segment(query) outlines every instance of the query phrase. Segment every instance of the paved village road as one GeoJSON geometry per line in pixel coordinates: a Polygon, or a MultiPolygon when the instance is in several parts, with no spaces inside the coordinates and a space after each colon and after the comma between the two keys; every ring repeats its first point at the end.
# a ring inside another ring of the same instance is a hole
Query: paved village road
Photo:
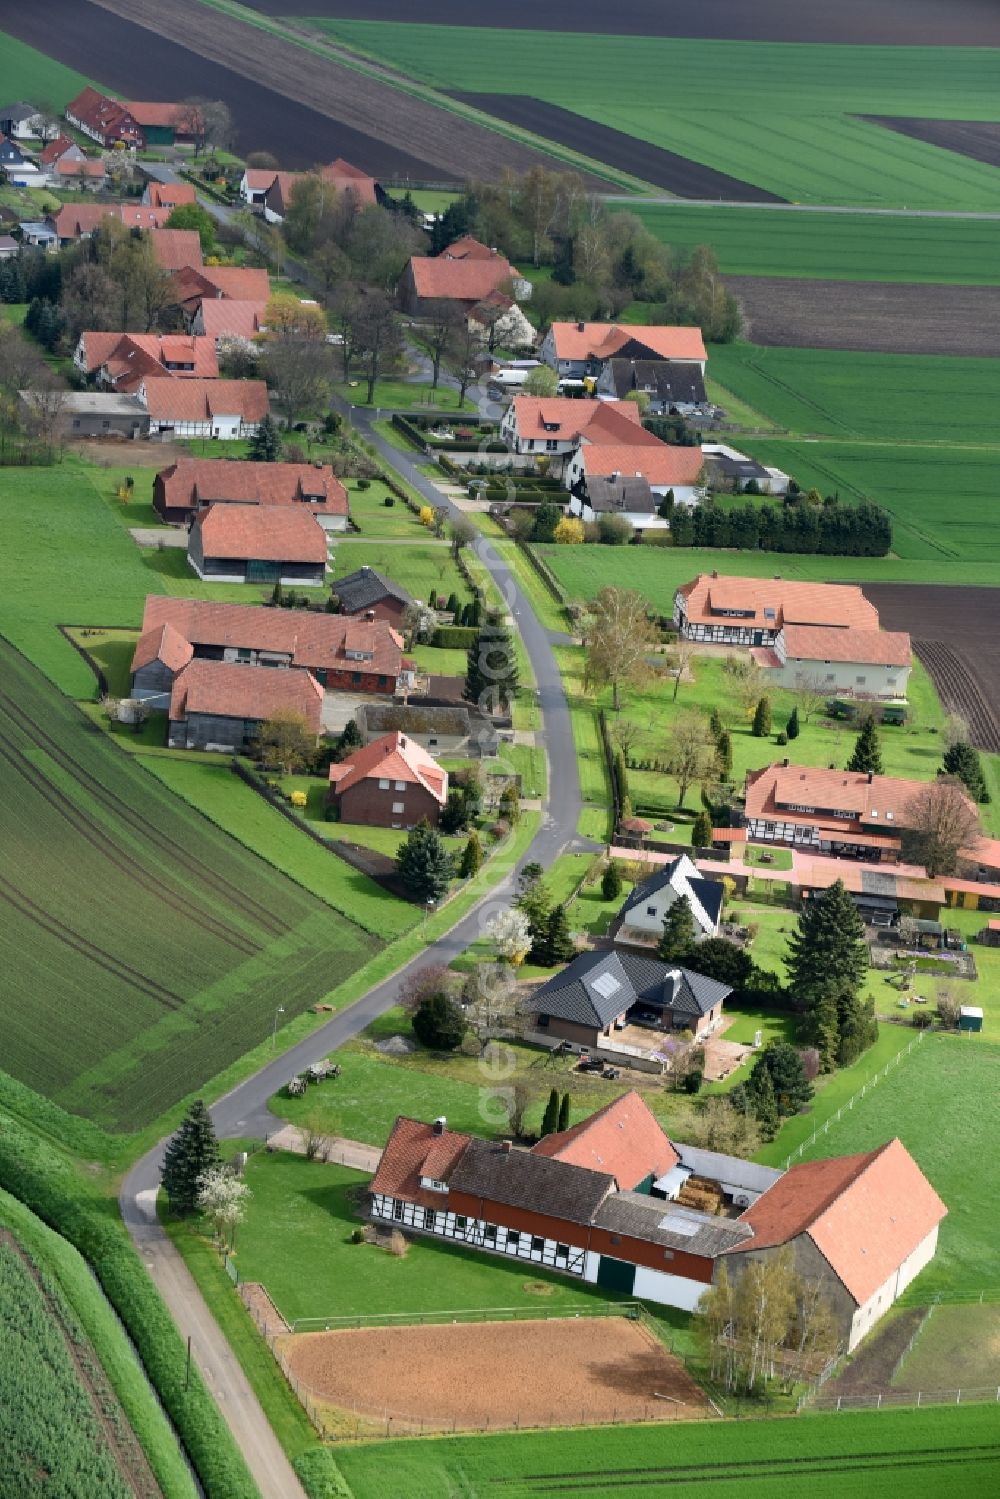
{"type": "MultiPolygon", "coordinates": [[[[157,1220],[156,1205],[163,1141],[133,1166],[121,1184],[120,1207],[125,1225],[183,1335],[192,1337],[192,1354],[233,1433],[265,1499],[304,1499],[303,1491],[277,1441],[238,1362],[181,1259],[157,1220]]],[[[405,973],[433,962],[447,964],[478,937],[490,916],[510,902],[516,867],[476,907],[402,969],[221,1098],[210,1111],[220,1137],[264,1137],[276,1131],[280,1123],[267,1109],[267,1100],[294,1075],[349,1040],[395,1003],[405,973]]],[[[549,773],[541,827],[519,863],[536,860],[546,867],[568,847],[593,847],[575,835],[582,804],[569,707],[548,635],[510,568],[486,539],[475,542],[476,553],[495,580],[520,633],[533,666],[544,728],[537,738],[546,748],[549,773]]],[[[461,514],[408,457],[385,442],[372,428],[370,416],[339,402],[339,409],[378,450],[383,460],[433,504],[461,514]]]]}

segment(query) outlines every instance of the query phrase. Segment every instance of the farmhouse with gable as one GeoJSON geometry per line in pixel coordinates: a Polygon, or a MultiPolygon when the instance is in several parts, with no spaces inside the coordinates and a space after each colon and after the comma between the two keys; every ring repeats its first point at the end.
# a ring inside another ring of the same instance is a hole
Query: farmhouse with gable
{"type": "Polygon", "coordinates": [[[275,463],[223,459],[203,460],[182,458],[155,474],[152,506],[166,524],[188,524],[196,513],[214,505],[302,507],[316,518],[325,531],[345,531],[349,516],[348,492],[329,464],[275,463]]]}
{"type": "Polygon", "coordinates": [[[661,325],[619,325],[580,321],[573,322],[553,322],[540,345],[539,356],[564,379],[583,380],[587,378],[598,380],[609,360],[667,361],[681,365],[690,365],[704,377],[707,356],[701,331],[695,327],[661,325]]]}
{"type": "Polygon", "coordinates": [[[944,1206],[898,1139],[862,1155],[799,1164],[784,1172],[670,1142],[637,1092],[628,1093],[570,1130],[547,1137],[530,1150],[448,1130],[444,1117],[431,1124],[398,1117],[370,1186],[373,1219],[524,1263],[542,1266],[592,1284],[659,1303],[693,1311],[724,1263],[731,1277],[741,1274],[747,1263],[789,1245],[801,1270],[829,1296],[842,1346],[852,1350],[933,1257],[944,1206]],[[719,1210],[712,1214],[688,1204],[713,1197],[719,1210]]]}
{"type": "Polygon", "coordinates": [[[448,798],[448,774],[417,742],[397,731],[374,740],[330,767],[328,802],[337,809],[341,822],[379,827],[411,828],[423,819],[435,827],[448,798]]]}
{"type": "Polygon", "coordinates": [[[878,630],[878,612],[856,585],[824,584],[720,575],[702,574],[676,590],[672,619],[681,636],[692,641],[745,646],[772,646],[784,624],[811,625],[842,629],[878,630]]]}
{"type": "Polygon", "coordinates": [[[218,582],[282,584],[320,588],[324,583],[327,569],[327,543],[325,531],[307,510],[278,506],[233,505],[215,504],[195,514],[189,534],[187,552],[189,564],[201,579],[218,582]]]}
{"type": "Polygon", "coordinates": [[[239,754],[251,748],[262,723],[279,713],[291,713],[303,719],[314,738],[318,739],[322,726],[323,689],[307,671],[274,671],[262,666],[229,665],[203,660],[193,660],[176,674],[171,690],[169,706],[168,746],[239,754]]]}

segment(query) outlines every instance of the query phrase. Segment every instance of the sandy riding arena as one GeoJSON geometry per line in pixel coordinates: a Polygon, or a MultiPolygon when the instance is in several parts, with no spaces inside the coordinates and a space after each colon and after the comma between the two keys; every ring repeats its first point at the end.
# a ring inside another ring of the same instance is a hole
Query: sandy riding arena
{"type": "Polygon", "coordinates": [[[452,1324],[337,1331],[301,1335],[285,1341],[283,1350],[294,1379],[318,1402],[379,1418],[384,1414],[445,1429],[485,1429],[682,1418],[711,1415],[711,1408],[680,1362],[640,1325],[619,1316],[525,1322],[452,1324]]]}

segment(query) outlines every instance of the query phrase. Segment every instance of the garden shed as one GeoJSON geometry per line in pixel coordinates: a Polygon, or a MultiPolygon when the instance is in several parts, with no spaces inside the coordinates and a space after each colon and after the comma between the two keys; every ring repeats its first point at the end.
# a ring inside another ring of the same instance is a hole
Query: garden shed
{"type": "Polygon", "coordinates": [[[959,1013],[959,1031],[978,1033],[983,1031],[983,1008],[976,1006],[961,1006],[959,1013]]]}

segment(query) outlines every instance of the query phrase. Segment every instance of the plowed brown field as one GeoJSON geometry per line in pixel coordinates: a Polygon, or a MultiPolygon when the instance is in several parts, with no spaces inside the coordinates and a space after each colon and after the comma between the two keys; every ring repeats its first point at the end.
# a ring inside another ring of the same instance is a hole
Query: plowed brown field
{"type": "Polygon", "coordinates": [[[496,26],[569,32],[799,42],[854,43],[900,45],[1000,45],[1000,23],[994,0],[838,0],[837,4],[805,3],[801,0],[707,0],[631,0],[627,6],[609,6],[605,0],[550,0],[542,7],[530,0],[507,0],[502,10],[461,0],[423,0],[418,8],[409,0],[243,0],[255,10],[273,16],[309,16],[464,26],[496,26]]]}
{"type": "Polygon", "coordinates": [[[402,1423],[421,1423],[433,1429],[492,1429],[711,1416],[710,1403],[682,1366],[645,1328],[622,1317],[414,1326],[312,1333],[283,1340],[282,1347],[294,1377],[314,1400],[374,1418],[393,1417],[402,1423]]]}
{"type": "Polygon", "coordinates": [[[449,112],[336,61],[334,55],[319,55],[200,4],[198,0],[90,0],[87,9],[99,15],[100,11],[137,24],[146,31],[182,43],[186,49],[365,134],[398,152],[413,153],[420,161],[434,164],[438,177],[461,182],[472,176],[496,177],[506,167],[524,171],[542,162],[552,167],[553,159],[466,119],[458,120],[449,112]]]}
{"type": "Polygon", "coordinates": [[[870,122],[911,138],[932,144],[990,165],[1000,166],[1000,123],[973,121],[920,119],[868,116],[870,122]]]}
{"type": "Polygon", "coordinates": [[[815,280],[798,278],[726,276],[726,283],[739,300],[746,320],[746,336],[761,345],[836,349],[874,352],[995,357],[1000,355],[1000,287],[964,285],[815,280]]]}

